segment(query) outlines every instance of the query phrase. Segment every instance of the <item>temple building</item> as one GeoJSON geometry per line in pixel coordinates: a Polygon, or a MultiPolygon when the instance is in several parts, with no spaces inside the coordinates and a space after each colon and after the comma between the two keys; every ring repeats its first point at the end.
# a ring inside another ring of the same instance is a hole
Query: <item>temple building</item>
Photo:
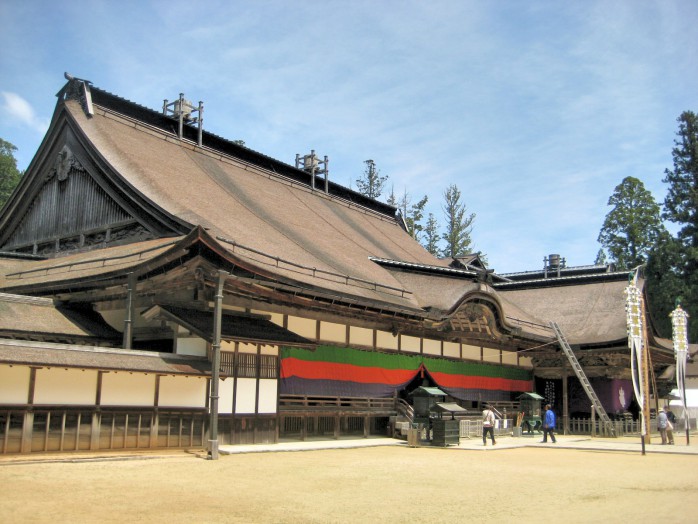
{"type": "MultiPolygon", "coordinates": [[[[0,213],[0,453],[205,446],[214,424],[221,444],[266,443],[311,435],[324,436],[388,434],[416,387],[433,386],[465,409],[476,409],[484,402],[511,402],[524,392],[539,392],[564,417],[589,411],[589,404],[552,324],[564,335],[609,415],[630,410],[633,397],[625,306],[629,273],[606,266],[568,267],[559,255],[549,255],[540,270],[502,275],[488,269],[476,255],[453,259],[436,259],[411,237],[397,209],[332,182],[325,162],[311,153],[290,165],[203,130],[203,109],[180,97],[157,112],[95,87],[89,81],[67,76],[46,135],[14,194],[0,213]]],[[[672,341],[659,339],[647,321],[652,371],[659,391],[671,390],[672,341]]]]}

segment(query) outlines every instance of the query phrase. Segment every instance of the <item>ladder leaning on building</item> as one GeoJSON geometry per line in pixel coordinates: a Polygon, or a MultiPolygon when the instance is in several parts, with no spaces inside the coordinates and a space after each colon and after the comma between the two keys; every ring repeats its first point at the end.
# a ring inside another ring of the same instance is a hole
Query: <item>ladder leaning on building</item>
{"type": "Polygon", "coordinates": [[[550,325],[563,351],[567,357],[576,375],[600,419],[609,434],[615,436],[613,424],[593,389],[571,347],[556,322],[550,322],[550,325]]]}

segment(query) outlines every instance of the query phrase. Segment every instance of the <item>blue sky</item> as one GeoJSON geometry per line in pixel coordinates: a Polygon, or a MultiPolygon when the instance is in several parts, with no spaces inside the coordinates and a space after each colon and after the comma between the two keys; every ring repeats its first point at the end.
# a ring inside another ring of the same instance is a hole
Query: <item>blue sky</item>
{"type": "Polygon", "coordinates": [[[0,137],[16,145],[19,169],[27,168],[48,126],[66,71],[112,93],[156,110],[182,92],[193,102],[204,101],[204,129],[229,139],[243,139],[248,147],[293,165],[296,154],[315,153],[329,158],[331,180],[354,188],[368,158],[373,159],[397,196],[407,191],[414,203],[427,194],[429,211],[443,224],[443,191],[456,183],[469,212],[476,213],[472,246],[486,254],[490,266],[499,272],[539,269],[546,255],[559,252],[570,265],[592,264],[600,246],[596,240],[614,188],[627,176],[639,177],[660,203],[665,197],[664,168],[671,168],[677,117],[685,110],[698,111],[698,0],[515,1],[362,1],[302,0],[258,1],[0,0],[0,137]]]}

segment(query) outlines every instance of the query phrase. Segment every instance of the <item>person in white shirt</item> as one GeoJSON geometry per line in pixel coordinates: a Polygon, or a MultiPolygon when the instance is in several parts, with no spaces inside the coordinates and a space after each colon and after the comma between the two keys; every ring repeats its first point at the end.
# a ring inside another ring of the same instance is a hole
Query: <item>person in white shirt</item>
{"type": "Polygon", "coordinates": [[[483,418],[483,445],[488,445],[486,440],[488,432],[490,434],[492,445],[495,445],[496,443],[494,435],[495,415],[493,411],[489,405],[485,405],[485,409],[482,414],[483,418]]]}

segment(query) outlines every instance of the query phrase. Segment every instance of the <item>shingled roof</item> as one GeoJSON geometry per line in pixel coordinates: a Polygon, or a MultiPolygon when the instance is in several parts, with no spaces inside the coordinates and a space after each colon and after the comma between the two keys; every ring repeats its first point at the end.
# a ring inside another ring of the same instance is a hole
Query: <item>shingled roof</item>
{"type": "Polygon", "coordinates": [[[92,251],[79,250],[52,260],[0,260],[0,289],[41,294],[91,282],[122,283],[128,271],[144,272],[193,247],[195,241],[206,245],[223,261],[267,278],[264,284],[279,290],[335,301],[390,310],[437,322],[454,313],[468,297],[487,298],[498,310],[502,323],[515,318],[518,336],[541,339],[549,321],[556,320],[573,343],[599,343],[623,340],[624,335],[624,276],[602,267],[564,268],[556,279],[539,272],[499,275],[486,271],[477,257],[454,261],[435,258],[407,233],[393,207],[370,199],[332,182],[315,187],[309,173],[204,131],[201,146],[196,142],[196,130],[185,125],[183,136],[176,135],[177,120],[104,91],[86,81],[72,78],[61,91],[49,132],[9,205],[0,213],[0,247],[12,250],[12,232],[30,229],[26,221],[48,175],[56,171],[57,158],[67,146],[78,169],[103,191],[110,213],[139,225],[144,233],[92,251]]]}

